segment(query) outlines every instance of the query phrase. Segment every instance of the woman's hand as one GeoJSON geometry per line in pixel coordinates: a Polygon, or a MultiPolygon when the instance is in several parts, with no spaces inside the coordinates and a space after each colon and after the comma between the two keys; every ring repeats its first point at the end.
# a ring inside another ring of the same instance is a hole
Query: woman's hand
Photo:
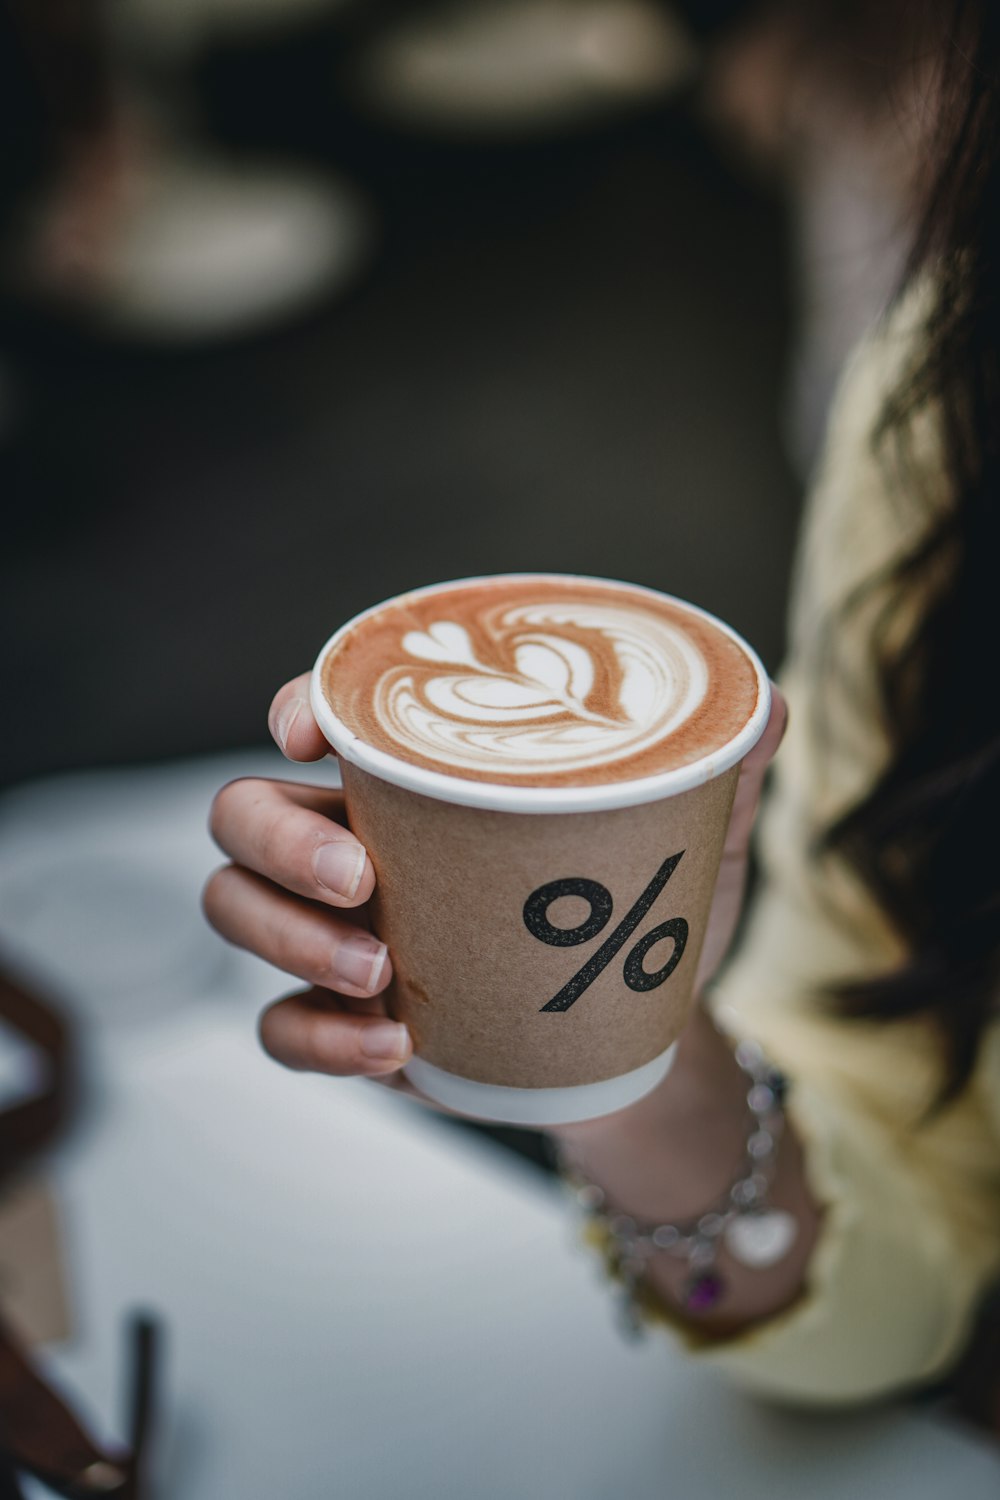
{"type": "MultiPolygon", "coordinates": [[[[347,828],[341,791],[260,779],[244,779],[227,784],[216,796],[209,821],[213,836],[231,862],[212,874],[202,899],[208,920],[224,937],[307,983],[311,988],[273,1004],[261,1017],[260,1032],[265,1050],[288,1067],[340,1075],[388,1076],[399,1070],[413,1050],[406,1027],[388,1018],[381,996],[392,976],[386,948],[366,929],[365,906],[375,886],[374,871],[365,850],[347,828]]],[[[280,747],[291,759],[317,760],[330,751],[309,711],[307,675],[281,689],[273,704],[269,722],[280,747]]]]}
{"type": "MultiPolygon", "coordinates": [[[[212,876],[205,891],[205,910],[222,935],[309,983],[310,987],[267,1008],[259,1026],[266,1051],[289,1067],[339,1075],[361,1075],[415,1095],[399,1071],[412,1049],[405,1027],[388,1019],[381,996],[391,976],[390,962],[383,946],[365,928],[365,906],[374,888],[374,871],[364,849],[346,828],[341,793],[282,782],[244,779],[222,788],[212,809],[212,832],[232,862],[212,876]]],[[[746,1131],[746,1081],[728,1045],[698,1009],[680,1041],[676,1061],[663,1083],[627,1109],[552,1132],[589,1177],[603,1186],[611,1202],[640,1219],[675,1221],[696,1217],[723,1190],[746,1131]]],[[[791,1252],[765,1272],[722,1259],[729,1291],[721,1310],[697,1316],[700,1327],[727,1333],[780,1311],[798,1296],[821,1218],[808,1192],[798,1140],[790,1129],[784,1139],[772,1192],[772,1204],[794,1215],[800,1231],[791,1252]]],[[[750,834],[765,770],[784,732],[785,701],[778,695],[765,735],[743,763],[697,983],[707,983],[731,941],[742,904],[750,834]]],[[[307,675],[280,690],[269,715],[272,734],[289,760],[315,761],[330,751],[309,710],[307,675]]],[[[681,1318],[688,1267],[672,1257],[656,1257],[648,1273],[651,1286],[681,1318]]]]}

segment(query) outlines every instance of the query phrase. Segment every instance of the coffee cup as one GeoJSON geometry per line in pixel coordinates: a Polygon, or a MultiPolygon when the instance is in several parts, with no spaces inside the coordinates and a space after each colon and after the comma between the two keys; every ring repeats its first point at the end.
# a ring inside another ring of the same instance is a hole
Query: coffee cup
{"type": "Polygon", "coordinates": [[[405,1073],[421,1092],[446,1107],[494,1121],[543,1127],[599,1116],[633,1104],[666,1075],[686,1021],[741,761],[763,732],[770,710],[769,682],[759,659],[731,628],[691,604],[637,585],[561,574],[510,574],[435,585],[389,599],[346,622],[322,648],[312,676],[311,700],[319,726],[341,761],[349,824],[370,854],[378,881],[370,907],[372,929],[388,945],[395,975],[386,996],[389,1012],[410,1028],[415,1050],[405,1073]]]}

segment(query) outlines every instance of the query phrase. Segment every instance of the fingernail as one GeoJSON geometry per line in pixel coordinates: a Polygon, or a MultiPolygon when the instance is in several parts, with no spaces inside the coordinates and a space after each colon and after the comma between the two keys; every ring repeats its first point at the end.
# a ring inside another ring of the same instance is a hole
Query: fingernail
{"type": "Polygon", "coordinates": [[[405,1059],[408,1053],[408,1033],[405,1024],[388,1021],[378,1021],[365,1026],[361,1032],[360,1041],[360,1050],[365,1056],[383,1060],[396,1059],[401,1061],[405,1059]]]}
{"type": "Polygon", "coordinates": [[[365,867],[366,859],[365,851],[360,845],[344,840],[321,844],[316,850],[313,857],[313,871],[319,884],[344,898],[352,899],[358,890],[365,867]]]}
{"type": "Polygon", "coordinates": [[[386,946],[367,936],[350,937],[342,942],[335,952],[333,962],[335,971],[340,978],[364,990],[374,991],[381,977],[387,956],[386,946]]]}
{"type": "Polygon", "coordinates": [[[288,737],[294,724],[302,710],[308,707],[305,699],[301,697],[292,697],[282,708],[276,718],[273,729],[274,734],[283,753],[287,750],[288,737]]]}

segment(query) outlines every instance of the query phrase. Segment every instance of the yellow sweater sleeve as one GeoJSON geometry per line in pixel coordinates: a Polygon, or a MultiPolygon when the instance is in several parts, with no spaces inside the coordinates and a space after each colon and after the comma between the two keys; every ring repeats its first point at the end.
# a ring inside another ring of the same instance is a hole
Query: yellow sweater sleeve
{"type": "Polygon", "coordinates": [[[783,678],[791,719],[760,830],[764,882],[740,949],[716,988],[713,1004],[726,1007],[728,1024],[758,1039],[792,1080],[788,1114],[803,1143],[811,1188],[825,1214],[804,1294],[787,1313],[731,1339],[711,1341],[677,1322],[678,1335],[701,1357],[762,1392],[791,1401],[830,1402],[858,1401],[912,1385],[942,1373],[962,1348],[981,1291],[1000,1271],[1000,1035],[988,1034],[974,1081],[956,1105],[927,1119],[939,1078],[940,1045],[925,1023],[861,1024],[835,1017],[821,997],[831,982],[875,974],[899,961],[899,944],[870,897],[839,860],[814,854],[814,836],[870,786],[884,758],[867,639],[878,593],[844,616],[842,608],[860,582],[897,556],[926,524],[939,464],[934,423],[928,415],[914,428],[912,459],[930,481],[918,496],[904,492],[870,443],[872,426],[909,353],[920,309],[911,303],[860,351],[846,377],[831,425],[826,456],[806,516],[793,601],[790,657],[783,678]]]}

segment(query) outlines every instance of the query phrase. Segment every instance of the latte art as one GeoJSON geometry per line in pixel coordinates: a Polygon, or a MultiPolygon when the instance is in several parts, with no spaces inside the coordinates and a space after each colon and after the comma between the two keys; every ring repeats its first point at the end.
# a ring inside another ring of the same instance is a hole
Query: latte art
{"type": "Polygon", "coordinates": [[[379,727],[400,749],[459,773],[505,770],[510,774],[527,776],[583,770],[631,756],[665,738],[688,719],[704,698],[708,681],[707,663],[692,642],[669,623],[594,602],[575,606],[543,605],[505,610],[489,621],[492,660],[481,660],[467,628],[452,619],[434,620],[425,631],[407,631],[399,642],[407,663],[386,671],[372,687],[373,710],[379,727]],[[595,685],[606,685],[599,708],[594,703],[595,685]]]}
{"type": "Polygon", "coordinates": [[[738,641],[709,617],[665,596],[631,586],[551,575],[517,575],[450,585],[404,595],[357,618],[333,639],[322,658],[318,687],[340,726],[332,740],[349,758],[352,739],[391,757],[450,777],[525,787],[560,787],[627,781],[686,765],[729,743],[747,725],[757,706],[758,681],[754,664],[738,641]]]}

